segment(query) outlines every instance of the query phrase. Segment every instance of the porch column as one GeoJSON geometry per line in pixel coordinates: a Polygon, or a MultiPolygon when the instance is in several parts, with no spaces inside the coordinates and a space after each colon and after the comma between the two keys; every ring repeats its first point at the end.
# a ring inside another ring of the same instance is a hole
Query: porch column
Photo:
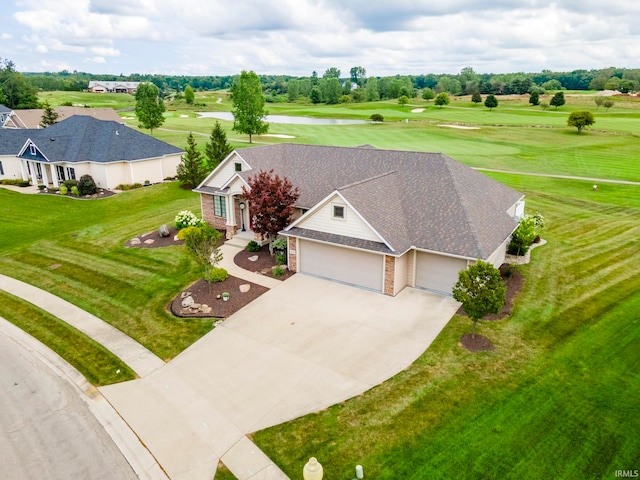
{"type": "Polygon", "coordinates": [[[59,188],[58,174],[57,170],[57,166],[53,165],[51,167],[53,185],[55,188],[59,188]]]}
{"type": "Polygon", "coordinates": [[[233,238],[237,232],[237,225],[235,219],[235,205],[234,196],[229,194],[225,196],[226,207],[227,211],[226,228],[226,238],[229,239],[233,238]]]}
{"type": "Polygon", "coordinates": [[[27,166],[25,160],[20,160],[20,163],[22,180],[28,180],[29,178],[27,166]]]}
{"type": "Polygon", "coordinates": [[[31,181],[33,185],[38,185],[37,172],[37,168],[35,162],[28,162],[29,164],[30,169],[31,173],[31,181]]]}
{"type": "Polygon", "coordinates": [[[49,166],[50,165],[44,164],[42,166],[42,180],[44,185],[48,187],[49,184],[47,170],[49,166]]]}

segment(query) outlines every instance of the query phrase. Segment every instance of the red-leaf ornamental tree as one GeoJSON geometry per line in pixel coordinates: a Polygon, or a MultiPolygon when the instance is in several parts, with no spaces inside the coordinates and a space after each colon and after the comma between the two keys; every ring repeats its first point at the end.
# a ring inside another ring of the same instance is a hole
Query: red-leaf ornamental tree
{"type": "Polygon", "coordinates": [[[249,188],[243,187],[243,193],[249,204],[249,210],[252,220],[252,231],[262,234],[270,243],[277,237],[277,233],[286,227],[290,222],[294,209],[294,205],[299,196],[299,188],[293,188],[292,184],[286,177],[274,176],[272,169],[268,172],[261,171],[253,177],[249,175],[248,180],[249,188]]]}

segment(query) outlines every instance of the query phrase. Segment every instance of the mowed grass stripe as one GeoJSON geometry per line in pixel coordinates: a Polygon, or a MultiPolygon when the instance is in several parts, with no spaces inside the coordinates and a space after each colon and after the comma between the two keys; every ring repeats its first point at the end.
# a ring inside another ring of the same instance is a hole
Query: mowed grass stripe
{"type": "Polygon", "coordinates": [[[78,330],[56,317],[40,309],[34,305],[0,290],[0,316],[6,319],[46,345],[74,367],[91,383],[97,386],[105,385],[135,379],[135,373],[123,362],[111,352],[78,330]]]}

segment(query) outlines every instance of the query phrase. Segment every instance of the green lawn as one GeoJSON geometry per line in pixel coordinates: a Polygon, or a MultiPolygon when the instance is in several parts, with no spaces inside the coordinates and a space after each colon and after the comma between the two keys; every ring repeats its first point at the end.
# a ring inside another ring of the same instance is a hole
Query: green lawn
{"type": "Polygon", "coordinates": [[[168,183],[122,193],[115,197],[92,201],[84,201],[46,195],[24,195],[0,189],[0,202],[11,215],[7,215],[0,233],[0,272],[47,290],[88,311],[118,328],[164,359],[172,358],[212,328],[211,321],[202,319],[177,319],[168,313],[167,306],[179,291],[200,277],[200,273],[181,246],[158,249],[136,249],[123,247],[126,240],[143,233],[155,230],[163,223],[171,224],[178,210],[189,209],[199,214],[199,199],[197,194],[179,188],[177,183],[168,183]]]}
{"type": "Polygon", "coordinates": [[[91,383],[97,386],[135,379],[135,373],[123,362],[109,351],[70,325],[29,303],[8,294],[0,290],[0,316],[14,324],[50,348],[72,365],[91,383]]]}
{"type": "Polygon", "coordinates": [[[637,267],[640,256],[640,197],[637,186],[614,186],[610,191],[593,193],[588,182],[496,175],[500,180],[526,193],[529,210],[544,213],[548,227],[543,235],[550,243],[533,251],[533,263],[520,268],[527,279],[513,316],[506,321],[482,323],[478,330],[497,345],[494,353],[470,354],[457,345],[460,335],[471,330],[469,319],[455,316],[432,345],[409,369],[358,397],[318,413],[252,435],[255,442],[293,479],[311,455],[323,462],[327,478],[349,478],[355,464],[364,464],[366,477],[379,479],[470,478],[613,478],[615,469],[634,468],[640,464],[640,373],[640,316],[640,272],[637,267]]]}

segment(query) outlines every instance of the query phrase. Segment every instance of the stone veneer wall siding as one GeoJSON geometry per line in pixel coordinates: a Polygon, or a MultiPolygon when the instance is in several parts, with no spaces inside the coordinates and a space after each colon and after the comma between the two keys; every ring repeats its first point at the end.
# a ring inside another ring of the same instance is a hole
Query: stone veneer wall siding
{"type": "Polygon", "coordinates": [[[384,289],[383,293],[387,295],[394,296],[394,290],[395,268],[395,257],[385,255],[385,261],[384,284],[384,289]]]}
{"type": "Polygon", "coordinates": [[[297,272],[297,256],[296,241],[296,237],[288,237],[288,265],[289,271],[293,272],[297,272]]]}

